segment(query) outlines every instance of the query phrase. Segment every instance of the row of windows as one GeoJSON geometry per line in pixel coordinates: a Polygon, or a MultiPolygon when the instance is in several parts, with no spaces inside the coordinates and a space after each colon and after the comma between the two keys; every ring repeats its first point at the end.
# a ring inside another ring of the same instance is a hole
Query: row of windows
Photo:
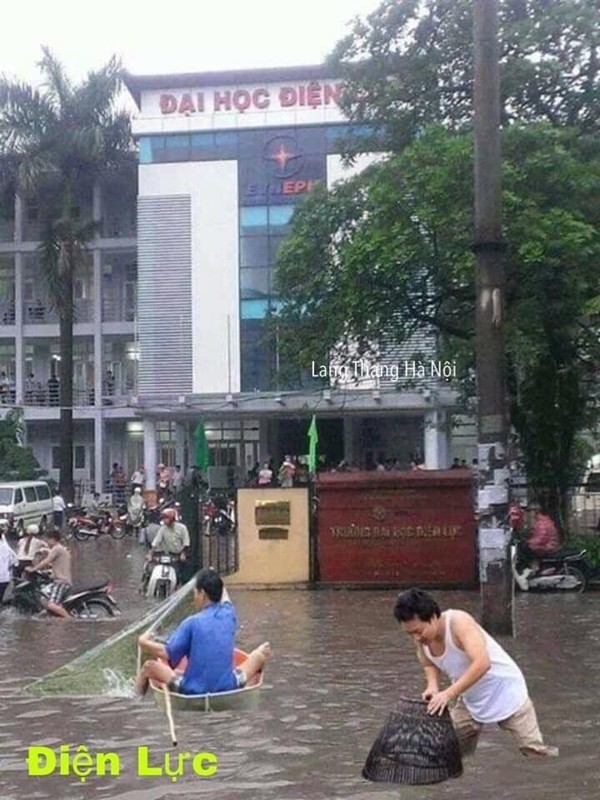
{"type": "Polygon", "coordinates": [[[289,225],[294,211],[294,205],[257,205],[240,208],[240,230],[242,234],[249,234],[258,233],[260,229],[268,229],[276,227],[281,227],[289,225]]]}
{"type": "MultiPolygon", "coordinates": [[[[74,469],[86,469],[86,447],[82,445],[76,445],[73,449],[73,457],[74,469]]],[[[52,469],[60,469],[60,456],[61,448],[55,445],[52,449],[52,469]]]]}
{"type": "Polygon", "coordinates": [[[139,162],[145,164],[184,161],[233,160],[254,157],[257,151],[264,147],[269,140],[277,136],[290,136],[297,137],[300,150],[306,155],[315,154],[338,153],[342,147],[345,138],[364,138],[370,135],[371,131],[367,125],[352,125],[343,123],[329,126],[305,126],[284,129],[270,128],[258,130],[207,132],[145,136],[139,137],[139,162]]]}

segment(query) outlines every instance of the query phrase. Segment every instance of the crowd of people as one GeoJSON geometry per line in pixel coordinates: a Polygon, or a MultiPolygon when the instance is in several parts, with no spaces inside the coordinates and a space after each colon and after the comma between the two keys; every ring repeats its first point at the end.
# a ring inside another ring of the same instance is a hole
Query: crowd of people
{"type": "MultiPolygon", "coordinates": [[[[112,496],[114,505],[125,505],[127,493],[132,494],[137,487],[143,492],[145,491],[148,477],[144,466],[138,466],[129,478],[123,467],[117,462],[113,462],[107,483],[107,490],[112,496]]],[[[175,498],[179,496],[184,482],[184,474],[179,464],[171,467],[159,462],[156,472],[155,481],[156,488],[161,498],[175,498]]]]}

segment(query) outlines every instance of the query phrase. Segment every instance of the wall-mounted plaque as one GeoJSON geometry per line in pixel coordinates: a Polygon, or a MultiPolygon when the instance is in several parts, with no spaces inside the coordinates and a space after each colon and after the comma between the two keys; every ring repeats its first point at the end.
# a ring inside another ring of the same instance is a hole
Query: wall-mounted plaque
{"type": "Polygon", "coordinates": [[[255,523],[257,526],[270,525],[291,525],[290,501],[257,501],[255,505],[255,523]]]}
{"type": "Polygon", "coordinates": [[[263,528],[259,528],[258,535],[261,540],[288,540],[288,529],[279,527],[265,527],[263,528]]]}

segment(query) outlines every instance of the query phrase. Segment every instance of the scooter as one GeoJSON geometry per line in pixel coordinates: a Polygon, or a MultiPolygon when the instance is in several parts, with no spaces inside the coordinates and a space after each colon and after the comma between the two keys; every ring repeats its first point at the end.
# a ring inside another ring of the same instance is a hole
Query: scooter
{"type": "Polygon", "coordinates": [[[126,512],[119,515],[120,524],[126,534],[133,534],[137,540],[142,544],[145,540],[145,536],[142,529],[146,528],[146,513],[144,507],[134,510],[128,509],[126,512]]]}
{"type": "Polygon", "coordinates": [[[148,562],[144,570],[140,589],[140,593],[148,597],[160,599],[166,599],[175,590],[178,580],[177,572],[175,566],[179,561],[179,556],[171,554],[158,552],[153,555],[152,561],[148,562]]]}
{"type": "MultiPolygon", "coordinates": [[[[112,587],[108,578],[99,579],[92,584],[81,587],[73,586],[61,604],[72,617],[84,619],[101,619],[117,616],[121,613],[111,593],[112,587]]],[[[12,606],[17,612],[29,615],[35,615],[46,611],[43,599],[52,580],[48,572],[34,570],[30,572],[24,572],[20,578],[16,578],[12,590],[12,596],[3,604],[12,606]]]]}
{"type": "Polygon", "coordinates": [[[120,518],[114,517],[108,509],[101,509],[97,515],[81,514],[75,513],[70,516],[67,523],[69,530],[77,540],[84,541],[90,538],[97,538],[104,534],[108,534],[115,539],[121,539],[125,536],[126,530],[120,518]]]}
{"type": "Polygon", "coordinates": [[[542,556],[536,559],[540,566],[534,571],[528,567],[520,555],[519,543],[514,541],[511,545],[511,564],[513,576],[516,584],[523,591],[561,591],[582,592],[586,590],[588,584],[589,566],[586,559],[587,549],[563,549],[554,554],[542,556]]]}
{"type": "Polygon", "coordinates": [[[210,499],[202,506],[202,511],[204,527],[204,534],[208,536],[215,532],[220,535],[225,536],[233,532],[235,528],[235,513],[233,504],[229,503],[219,505],[214,499],[210,499]]]}

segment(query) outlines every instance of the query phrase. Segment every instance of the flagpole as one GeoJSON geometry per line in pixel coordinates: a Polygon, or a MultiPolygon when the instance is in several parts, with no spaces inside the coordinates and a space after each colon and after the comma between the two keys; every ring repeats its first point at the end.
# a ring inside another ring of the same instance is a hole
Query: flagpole
{"type": "Polygon", "coordinates": [[[318,499],[316,482],[317,480],[317,455],[318,433],[315,414],[313,414],[308,431],[309,448],[308,461],[309,476],[308,487],[308,495],[309,535],[309,581],[316,582],[320,580],[320,574],[318,558],[317,541],[318,519],[318,499]]]}

